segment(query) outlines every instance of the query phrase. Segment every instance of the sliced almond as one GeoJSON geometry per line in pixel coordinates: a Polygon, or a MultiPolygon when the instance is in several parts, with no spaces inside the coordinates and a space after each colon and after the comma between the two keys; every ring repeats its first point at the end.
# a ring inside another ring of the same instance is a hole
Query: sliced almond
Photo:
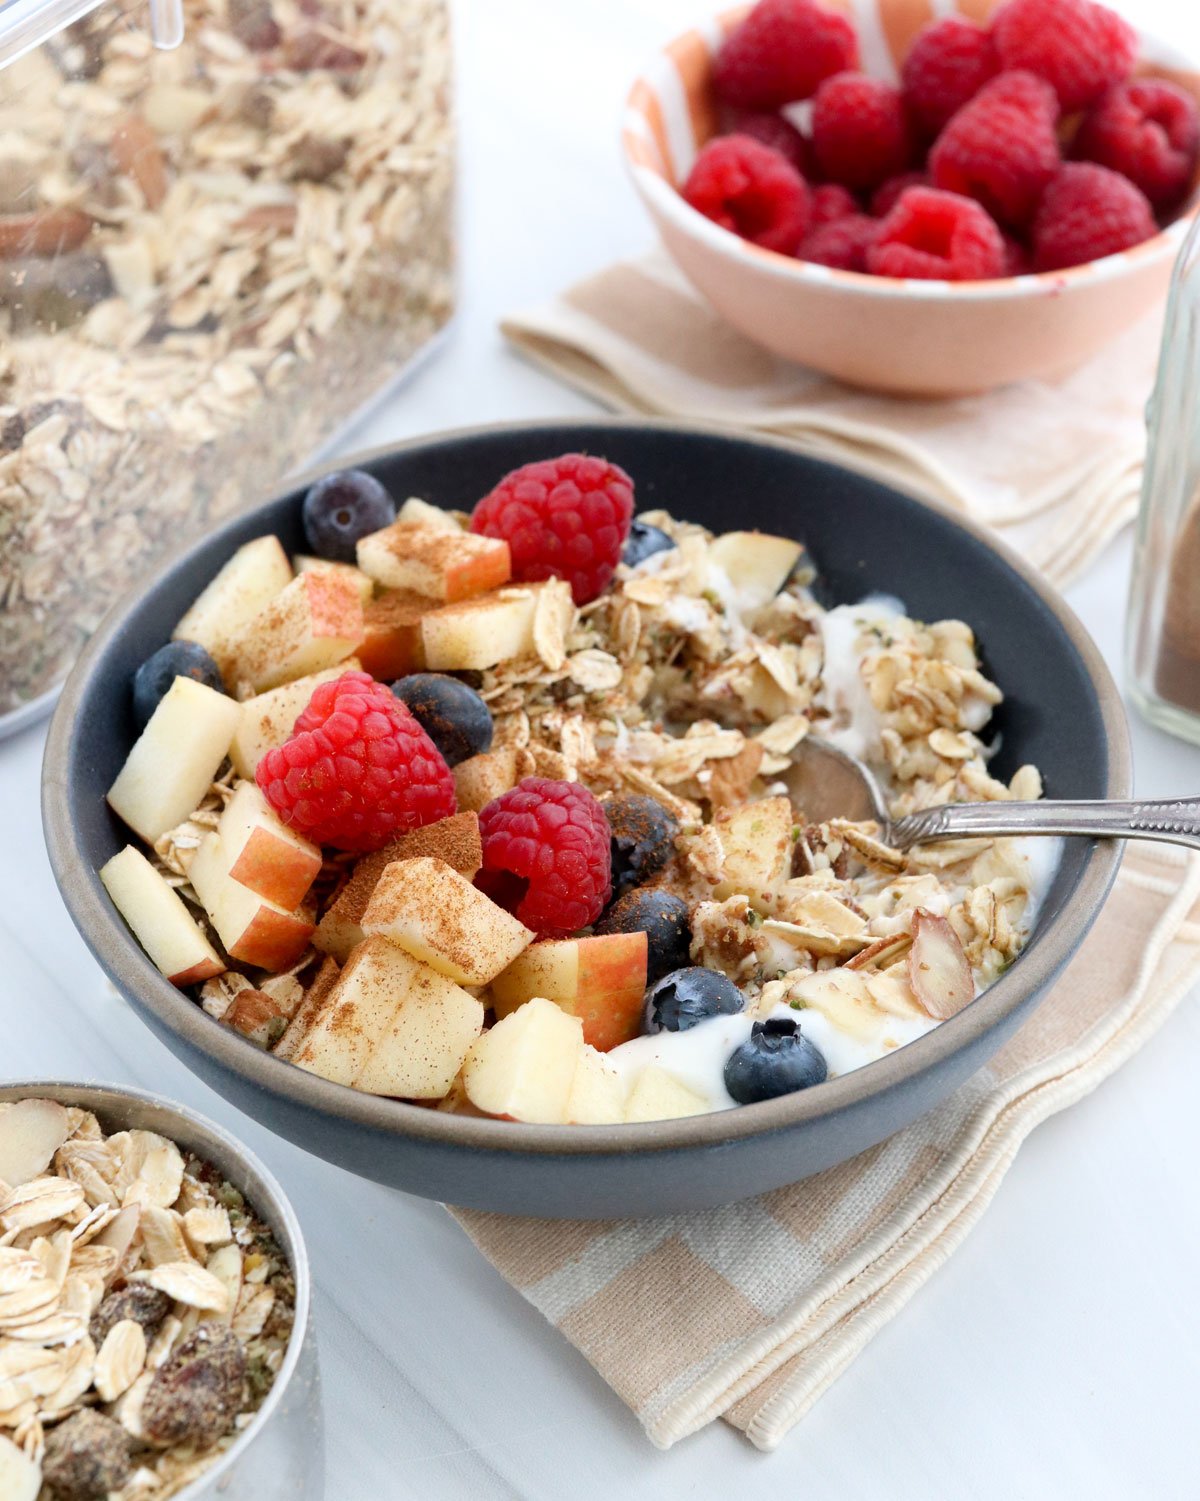
{"type": "Polygon", "coordinates": [[[104,1402],[114,1402],[133,1384],[145,1367],[147,1349],[144,1331],[139,1323],[129,1318],[118,1322],[110,1329],[96,1358],[93,1382],[97,1392],[104,1402]]]}
{"type": "Polygon", "coordinates": [[[131,178],[138,186],[148,207],[152,209],[159,207],[166,196],[168,183],[165,158],[154,132],[141,116],[131,114],[125,117],[114,130],[110,147],[110,154],[118,170],[131,178]]]}
{"type": "Polygon", "coordinates": [[[228,1244],[213,1252],[207,1263],[207,1271],[221,1283],[227,1292],[227,1310],[231,1311],[236,1308],[240,1297],[243,1279],[243,1258],[239,1247],[234,1244],[228,1244]]]}
{"type": "Polygon", "coordinates": [[[31,1098],[17,1102],[0,1116],[0,1178],[13,1189],[42,1174],[70,1135],[70,1115],[63,1106],[50,1100],[31,1098]]]}
{"type": "Polygon", "coordinates": [[[120,1210],[94,1238],[92,1245],[110,1247],[117,1253],[118,1263],[125,1257],[139,1228],[141,1209],[139,1205],[130,1205],[120,1210]]]}
{"type": "Polygon", "coordinates": [[[845,968],[854,970],[866,968],[882,968],[901,955],[908,949],[912,941],[911,934],[903,932],[876,939],[846,962],[845,968]]]}
{"type": "Polygon", "coordinates": [[[7,1437],[0,1433],[0,1495],[7,1501],[36,1501],[42,1487],[41,1468],[7,1437]]]}
{"type": "Polygon", "coordinates": [[[975,991],[973,975],[960,941],[947,919],[918,908],[913,914],[913,941],[909,956],[909,976],[913,991],[924,1010],[932,1017],[943,1020],[955,1015],[974,999],[975,991]]]}
{"type": "Polygon", "coordinates": [[[220,1314],[226,1313],[231,1306],[229,1292],[225,1284],[210,1272],[190,1261],[178,1261],[158,1266],[146,1272],[137,1272],[131,1280],[143,1281],[163,1292],[174,1300],[187,1306],[220,1314]]]}

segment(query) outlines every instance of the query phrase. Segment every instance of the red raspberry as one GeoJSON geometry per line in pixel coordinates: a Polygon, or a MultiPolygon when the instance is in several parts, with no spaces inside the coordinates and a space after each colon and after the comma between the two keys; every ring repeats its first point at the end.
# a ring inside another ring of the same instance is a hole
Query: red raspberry
{"type": "Polygon", "coordinates": [[[928,175],[924,172],[915,170],[900,174],[885,181],[872,196],[870,204],[871,213],[879,218],[885,217],[901,196],[909,187],[919,186],[926,187],[930,185],[928,175]]]}
{"type": "Polygon", "coordinates": [[[827,76],[858,65],[857,39],[852,22],[811,0],[761,0],[722,44],[714,61],[713,82],[716,97],[726,104],[743,109],[770,110],[810,97],[827,76]]]}
{"type": "Polygon", "coordinates": [[[1005,247],[999,228],[978,203],[970,199],[929,188],[908,188],[879,227],[877,240],[867,253],[868,269],[874,274],[893,277],[958,281],[991,279],[1005,274],[1005,247]]]}
{"type": "Polygon", "coordinates": [[[811,209],[809,225],[809,236],[822,227],[861,212],[860,205],[852,193],[840,184],[829,183],[819,185],[811,190],[810,201],[811,209]]]}
{"type": "Polygon", "coordinates": [[[808,186],[798,172],[777,152],[746,136],[734,135],[714,139],[703,147],[681,191],[689,204],[717,224],[764,248],[791,254],[807,229],[810,211],[808,186]]]}
{"type": "Polygon", "coordinates": [[[1138,53],[1138,36],[1132,27],[1114,12],[1092,0],[1008,0],[992,19],[992,36],[1003,68],[1030,70],[1053,85],[1064,114],[1084,108],[1098,98],[1108,86],[1129,76],[1138,53]]]}
{"type": "Polygon", "coordinates": [[[1025,71],[1000,74],[953,117],[935,144],[929,156],[930,173],[935,187],[977,199],[998,222],[1021,227],[1031,222],[1043,190],[1061,164],[1056,130],[1057,100],[1049,84],[1025,71]]]}
{"type": "Polygon", "coordinates": [[[611,895],[611,830],[600,803],[581,783],[526,777],[518,786],[485,806],[478,816],[484,861],[474,884],[541,937],[565,937],[596,921],[611,895]]]}
{"type": "Polygon", "coordinates": [[[1025,244],[1010,234],[1003,233],[1005,253],[1004,277],[1013,277],[1029,274],[1033,269],[1031,252],[1025,244]]]}
{"type": "Polygon", "coordinates": [[[514,580],[534,582],[556,577],[568,580],[577,606],[599,597],[611,579],[628,535],[634,507],[633,482],[621,468],[601,458],[570,452],[554,459],[527,464],[509,473],[476,505],[471,522],[471,531],[508,541],[514,580]]]}
{"type": "Polygon", "coordinates": [[[721,135],[734,134],[748,136],[782,155],[802,176],[808,177],[812,171],[810,146],[804,135],[779,112],[756,112],[731,110],[724,113],[721,135]]]}
{"type": "Polygon", "coordinates": [[[936,136],[953,115],[977,93],[1000,69],[990,33],[965,17],[950,15],[925,25],[915,39],[902,68],[902,83],[905,99],[913,116],[930,137],[936,136]]]}
{"type": "Polygon", "coordinates": [[[854,213],[828,223],[811,232],[802,243],[798,255],[799,259],[839,269],[860,272],[867,271],[867,252],[879,233],[880,221],[861,213],[854,213]]]}
{"type": "Polygon", "coordinates": [[[1087,162],[1066,163],[1045,191],[1033,228],[1034,267],[1039,271],[1055,270],[1102,258],[1148,239],[1158,231],[1147,197],[1129,180],[1103,166],[1087,162]]]}
{"type": "Polygon", "coordinates": [[[1200,112],[1190,94],[1164,80],[1148,79],[1113,86],[1083,119],[1074,141],[1073,154],[1120,172],[1141,189],[1155,209],[1161,212],[1176,206],[1190,185],[1200,143],[1200,112]]]}
{"type": "Polygon", "coordinates": [[[896,87],[862,73],[842,72],[822,83],[814,100],[812,128],[813,149],[818,168],[826,177],[854,189],[869,190],[908,167],[912,156],[912,143],[902,98],[896,87]]]}
{"type": "Polygon", "coordinates": [[[269,750],[259,760],[255,775],[258,786],[282,821],[317,843],[348,851],[374,851],[401,834],[456,813],[454,780],[445,761],[416,719],[388,688],[361,671],[349,671],[319,686],[296,722],[290,739],[281,747],[269,750]]]}

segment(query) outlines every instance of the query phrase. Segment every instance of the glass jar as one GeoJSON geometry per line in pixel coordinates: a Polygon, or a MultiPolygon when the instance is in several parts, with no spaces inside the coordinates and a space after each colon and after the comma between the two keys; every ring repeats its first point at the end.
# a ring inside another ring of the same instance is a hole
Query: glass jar
{"type": "Polygon", "coordinates": [[[363,406],[380,395],[448,319],[452,307],[453,160],[446,0],[181,0],[158,0],[12,0],[0,8],[0,723],[20,717],[54,688],[107,607],[167,554],[225,515],[270,493],[287,473],[331,447],[363,406]]]}
{"type": "Polygon", "coordinates": [[[1126,631],[1127,670],[1132,698],[1149,721],[1184,738],[1200,742],[1200,219],[1194,221],[1174,267],[1156,384],[1147,412],[1148,440],[1126,631]]]}

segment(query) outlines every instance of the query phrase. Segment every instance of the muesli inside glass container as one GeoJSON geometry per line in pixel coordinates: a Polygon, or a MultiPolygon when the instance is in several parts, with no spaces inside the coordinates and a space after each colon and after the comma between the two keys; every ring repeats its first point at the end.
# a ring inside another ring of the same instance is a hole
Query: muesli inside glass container
{"type": "Polygon", "coordinates": [[[329,446],[365,403],[379,395],[449,318],[453,296],[453,154],[446,0],[181,0],[116,0],[13,0],[0,8],[0,730],[52,690],[107,607],[162,557],[329,446]]]}

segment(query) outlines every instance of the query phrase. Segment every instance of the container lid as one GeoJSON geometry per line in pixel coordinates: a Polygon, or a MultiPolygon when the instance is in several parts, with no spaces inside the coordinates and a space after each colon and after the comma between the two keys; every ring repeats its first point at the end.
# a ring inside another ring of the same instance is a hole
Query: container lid
{"type": "MultiPolygon", "coordinates": [[[[0,68],[4,67],[96,9],[105,0],[6,0],[0,0],[0,68]]],[[[183,39],[184,27],[182,0],[149,0],[149,21],[152,38],[156,46],[165,49],[177,47],[183,39]]]]}

